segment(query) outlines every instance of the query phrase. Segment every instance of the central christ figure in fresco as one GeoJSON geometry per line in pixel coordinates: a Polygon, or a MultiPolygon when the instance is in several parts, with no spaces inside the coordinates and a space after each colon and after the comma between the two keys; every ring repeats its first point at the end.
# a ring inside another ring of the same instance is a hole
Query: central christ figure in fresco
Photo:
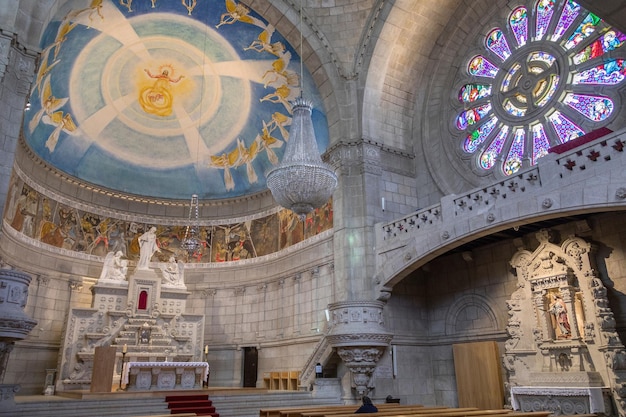
{"type": "Polygon", "coordinates": [[[143,69],[150,78],[156,79],[153,85],[142,89],[139,98],[139,103],[145,112],[159,116],[168,116],[172,113],[173,99],[170,86],[171,83],[177,83],[185,76],[183,75],[173,79],[174,69],[167,66],[160,68],[160,74],[152,74],[149,69],[143,69]]]}

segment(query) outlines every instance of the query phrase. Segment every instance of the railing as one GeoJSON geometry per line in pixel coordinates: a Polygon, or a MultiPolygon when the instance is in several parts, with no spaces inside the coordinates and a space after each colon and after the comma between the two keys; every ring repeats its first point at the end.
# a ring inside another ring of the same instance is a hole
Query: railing
{"type": "Polygon", "coordinates": [[[377,279],[380,290],[408,267],[431,253],[445,251],[444,247],[479,234],[487,234],[496,228],[519,222],[531,222],[533,218],[550,216],[555,217],[564,212],[617,208],[626,206],[626,167],[626,129],[583,144],[560,154],[549,154],[541,159],[538,164],[511,176],[471,190],[463,195],[450,195],[443,197],[439,203],[394,220],[376,225],[377,279]]]}
{"type": "Polygon", "coordinates": [[[332,349],[327,337],[333,326],[329,326],[324,334],[315,347],[312,353],[300,372],[300,387],[308,387],[313,382],[315,374],[315,366],[317,363],[321,363],[329,356],[332,349]]]}

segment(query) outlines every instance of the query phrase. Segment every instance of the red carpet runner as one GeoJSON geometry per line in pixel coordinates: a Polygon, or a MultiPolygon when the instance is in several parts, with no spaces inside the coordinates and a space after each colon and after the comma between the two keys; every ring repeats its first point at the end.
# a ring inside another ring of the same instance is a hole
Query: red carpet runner
{"type": "Polygon", "coordinates": [[[192,413],[196,413],[197,416],[208,416],[219,417],[219,413],[216,413],[216,408],[212,405],[212,401],[208,399],[208,394],[201,394],[199,395],[190,395],[170,396],[166,396],[165,400],[168,404],[171,414],[192,413]]]}

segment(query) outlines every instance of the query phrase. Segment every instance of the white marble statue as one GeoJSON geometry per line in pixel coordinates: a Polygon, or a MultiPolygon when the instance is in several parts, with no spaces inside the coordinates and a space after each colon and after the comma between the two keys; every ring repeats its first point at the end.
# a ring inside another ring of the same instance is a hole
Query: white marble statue
{"type": "Polygon", "coordinates": [[[162,284],[169,287],[185,288],[184,277],[184,263],[181,261],[177,262],[174,256],[171,256],[168,262],[160,265],[163,277],[162,284]]]}
{"type": "Polygon", "coordinates": [[[128,261],[122,258],[123,254],[120,250],[116,252],[110,252],[106,255],[101,274],[98,282],[104,281],[115,282],[125,281],[128,268],[128,261]]]}
{"type": "Polygon", "coordinates": [[[156,233],[156,227],[151,227],[148,231],[141,235],[138,240],[140,248],[140,256],[139,260],[137,264],[137,269],[141,270],[145,270],[149,269],[149,263],[152,257],[155,252],[161,252],[160,247],[159,249],[156,233]]]}

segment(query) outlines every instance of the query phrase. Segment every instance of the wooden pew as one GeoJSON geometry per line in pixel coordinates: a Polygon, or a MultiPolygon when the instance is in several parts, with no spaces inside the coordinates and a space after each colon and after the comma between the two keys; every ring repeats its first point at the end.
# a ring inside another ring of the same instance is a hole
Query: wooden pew
{"type": "MultiPolygon", "coordinates": [[[[197,417],[197,414],[195,413],[182,413],[178,414],[175,414],[176,417],[197,417]]],[[[171,417],[174,415],[170,414],[162,414],[158,415],[140,416],[137,417],[171,417]]]]}
{"type": "MultiPolygon", "coordinates": [[[[460,408],[442,407],[426,407],[412,408],[408,405],[406,408],[392,409],[384,409],[374,413],[368,413],[368,416],[383,416],[387,417],[410,416],[428,417],[433,416],[443,416],[447,413],[460,413],[459,416],[461,416],[465,413],[475,411],[479,411],[479,409],[475,407],[460,408]]],[[[354,413],[347,413],[343,414],[325,414],[324,417],[348,417],[353,416],[354,413]]]]}
{"type": "Polygon", "coordinates": [[[341,410],[347,412],[352,409],[356,410],[358,407],[358,405],[333,405],[331,406],[319,406],[297,407],[277,407],[273,408],[261,409],[259,413],[259,417],[280,417],[280,411],[298,411],[302,412],[306,411],[325,410],[341,410]]]}
{"type": "MultiPolygon", "coordinates": [[[[353,404],[349,405],[310,406],[296,407],[278,407],[261,409],[259,413],[259,417],[280,417],[280,411],[307,412],[322,412],[321,416],[325,412],[332,412],[336,411],[339,413],[347,413],[353,410],[356,411],[361,404],[353,404]]],[[[401,407],[402,405],[395,403],[384,403],[380,404],[374,404],[380,409],[385,409],[393,407],[401,407]]],[[[420,405],[414,405],[411,407],[420,407],[420,405]]]]}
{"type": "MultiPolygon", "coordinates": [[[[285,408],[278,410],[277,417],[302,417],[305,415],[315,415],[322,416],[326,414],[340,414],[353,413],[359,408],[359,404],[353,405],[318,406],[314,407],[292,408],[285,408]]],[[[403,407],[409,407],[409,406],[402,406],[398,404],[374,404],[380,409],[385,410],[390,409],[397,410],[403,407]]],[[[422,407],[421,405],[410,406],[411,410],[422,407]]]]}
{"type": "MultiPolygon", "coordinates": [[[[379,409],[379,413],[368,413],[375,415],[383,415],[389,412],[397,414],[409,414],[429,412],[435,412],[439,410],[449,410],[451,407],[440,406],[425,407],[421,405],[397,405],[394,407],[386,407],[391,404],[381,405],[383,404],[373,404],[379,409]]],[[[324,409],[320,410],[317,410],[299,413],[301,417],[322,417],[326,416],[330,417],[334,417],[341,414],[346,414],[346,411],[335,411],[329,412],[324,409]]],[[[358,405],[352,408],[355,412],[358,407],[358,405]]]]}
{"type": "MultiPolygon", "coordinates": [[[[418,413],[414,411],[402,412],[396,414],[378,413],[369,413],[373,416],[380,415],[387,417],[498,417],[507,416],[510,410],[482,410],[474,408],[441,408],[443,409],[425,410],[418,413]]],[[[333,417],[337,417],[335,414],[333,417]]]]}

